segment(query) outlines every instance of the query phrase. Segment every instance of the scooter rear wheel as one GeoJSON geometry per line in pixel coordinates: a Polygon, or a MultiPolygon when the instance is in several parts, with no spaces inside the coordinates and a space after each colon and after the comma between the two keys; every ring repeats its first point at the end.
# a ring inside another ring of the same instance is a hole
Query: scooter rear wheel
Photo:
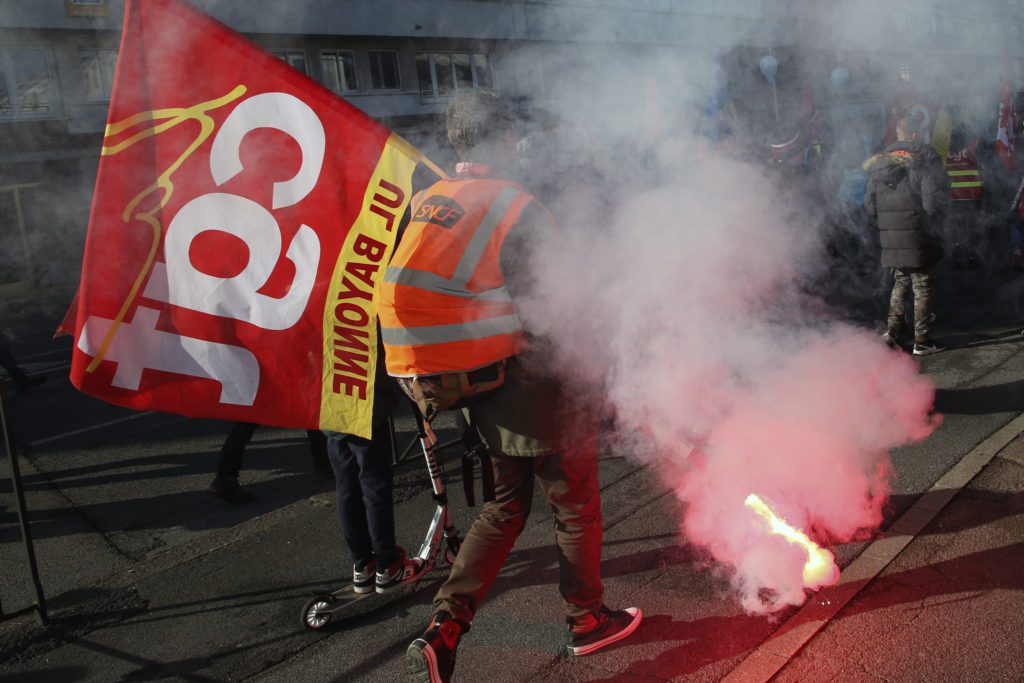
{"type": "Polygon", "coordinates": [[[324,611],[329,609],[335,600],[329,595],[317,595],[308,601],[303,608],[301,617],[303,626],[308,629],[313,630],[318,630],[326,626],[331,620],[331,613],[324,611]]]}

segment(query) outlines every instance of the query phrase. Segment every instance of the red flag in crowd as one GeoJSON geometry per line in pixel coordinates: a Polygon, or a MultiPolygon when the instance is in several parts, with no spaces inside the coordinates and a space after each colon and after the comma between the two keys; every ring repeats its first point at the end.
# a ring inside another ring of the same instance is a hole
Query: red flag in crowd
{"type": "Polygon", "coordinates": [[[130,0],[127,4],[118,66],[93,203],[77,302],[64,323],[76,333],[70,379],[80,390],[119,405],[280,426],[330,429],[369,436],[376,351],[376,293],[392,250],[398,225],[412,195],[412,175],[422,163],[441,173],[412,147],[337,96],[181,0],[130,0]]]}
{"type": "Polygon", "coordinates": [[[998,127],[996,141],[996,153],[1002,160],[1011,174],[1015,173],[1014,147],[1015,143],[1015,114],[1012,93],[1009,61],[1008,56],[1004,55],[1003,66],[1003,81],[1002,94],[999,111],[998,127]]]}

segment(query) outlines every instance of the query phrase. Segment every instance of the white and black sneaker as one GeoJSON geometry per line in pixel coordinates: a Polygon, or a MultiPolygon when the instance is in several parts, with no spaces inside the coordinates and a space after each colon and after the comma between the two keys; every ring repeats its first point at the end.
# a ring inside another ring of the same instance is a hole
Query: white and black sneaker
{"type": "Polygon", "coordinates": [[[621,610],[611,610],[603,606],[597,614],[578,619],[569,619],[569,636],[568,651],[571,655],[580,656],[591,654],[630,635],[637,629],[643,618],[640,608],[632,607],[621,610]]]}
{"type": "Polygon", "coordinates": [[[914,356],[920,356],[929,355],[943,351],[946,349],[930,340],[926,340],[922,342],[915,341],[912,352],[914,356]]]}
{"type": "Polygon", "coordinates": [[[426,572],[427,564],[419,558],[407,559],[405,550],[399,548],[400,555],[398,560],[387,568],[378,568],[375,575],[375,589],[378,594],[388,593],[410,583],[417,581],[426,572]]]}
{"type": "Polygon", "coordinates": [[[357,564],[353,564],[353,591],[358,594],[367,594],[375,591],[375,581],[376,573],[374,560],[369,560],[371,561],[363,565],[357,564]]]}

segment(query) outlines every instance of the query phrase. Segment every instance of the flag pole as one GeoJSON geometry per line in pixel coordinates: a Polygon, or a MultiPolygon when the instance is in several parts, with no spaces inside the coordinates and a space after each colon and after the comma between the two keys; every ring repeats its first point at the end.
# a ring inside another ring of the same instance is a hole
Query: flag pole
{"type": "MultiPolygon", "coordinates": [[[[777,129],[780,122],[780,116],[777,92],[777,85],[776,78],[773,78],[771,82],[772,90],[774,111],[776,127],[777,129]]],[[[769,48],[769,56],[773,56],[772,48],[769,48]]]]}
{"type": "MultiPolygon", "coordinates": [[[[45,626],[48,622],[48,616],[43,589],[41,584],[28,517],[21,476],[19,463],[8,418],[9,415],[4,381],[0,378],[0,423],[2,423],[3,437],[9,464],[11,481],[16,503],[17,513],[25,554],[35,594],[35,604],[29,608],[34,610],[39,624],[45,626]]],[[[20,611],[3,616],[11,617],[21,613],[20,611]]]]}

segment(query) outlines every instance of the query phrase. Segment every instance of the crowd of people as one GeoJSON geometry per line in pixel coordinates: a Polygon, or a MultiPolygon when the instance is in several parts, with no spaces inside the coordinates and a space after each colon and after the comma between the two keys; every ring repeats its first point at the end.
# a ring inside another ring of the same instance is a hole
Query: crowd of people
{"type": "Polygon", "coordinates": [[[930,336],[935,315],[931,303],[937,275],[950,287],[970,286],[972,281],[1012,271],[1024,271],[1024,207],[1020,201],[1024,184],[1024,149],[1011,143],[1022,134],[1012,114],[1001,119],[999,137],[954,105],[938,107],[899,105],[888,111],[888,123],[873,116],[852,117],[827,126],[807,95],[797,122],[777,137],[784,142],[769,145],[743,134],[742,126],[729,125],[724,146],[716,136],[714,153],[726,153],[747,163],[760,164],[775,176],[786,203],[798,219],[821,233],[829,264],[818,285],[829,301],[866,323],[878,317],[873,304],[885,297],[889,303],[884,340],[891,345],[921,355],[943,350],[930,336]],[[913,292],[915,316],[906,315],[905,299],[913,292]],[[912,318],[913,339],[904,334],[912,318]],[[873,309],[866,318],[862,309],[873,309]]]}

